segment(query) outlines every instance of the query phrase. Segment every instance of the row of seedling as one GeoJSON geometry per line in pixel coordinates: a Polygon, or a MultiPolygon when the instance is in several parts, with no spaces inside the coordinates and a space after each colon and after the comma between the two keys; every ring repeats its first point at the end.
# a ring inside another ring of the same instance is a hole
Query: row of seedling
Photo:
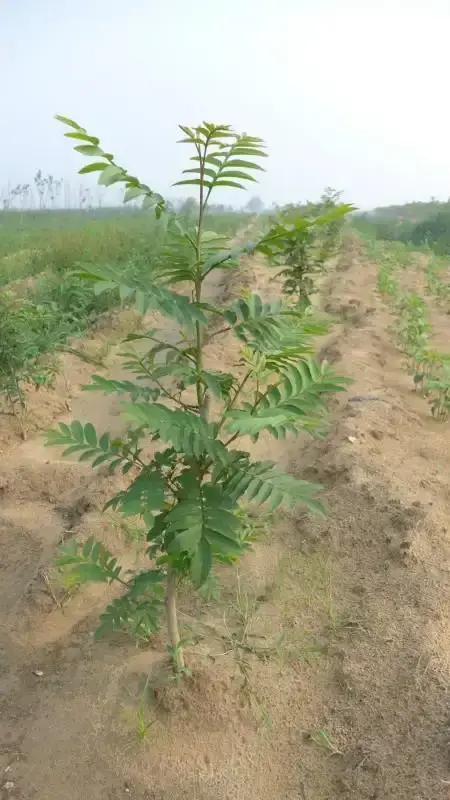
{"type": "MultiPolygon", "coordinates": [[[[450,413],[450,355],[441,353],[431,348],[430,340],[432,329],[424,299],[414,292],[403,292],[396,275],[399,266],[405,266],[394,259],[384,257],[378,271],[377,280],[377,287],[381,295],[390,301],[397,317],[393,327],[398,345],[405,354],[408,373],[412,376],[415,390],[421,393],[428,398],[432,415],[439,420],[446,420],[450,413]]],[[[441,280],[435,263],[431,258],[426,271],[427,286],[429,293],[441,298],[445,296],[446,289],[438,288],[447,285],[441,280]]]]}
{"type": "Polygon", "coordinates": [[[446,265],[442,263],[442,260],[435,257],[430,257],[426,266],[425,273],[427,293],[436,298],[439,305],[447,304],[450,300],[450,283],[442,279],[442,273],[446,265]]]}
{"type": "Polygon", "coordinates": [[[432,349],[430,345],[430,338],[432,330],[424,300],[419,295],[412,293],[406,293],[400,295],[395,304],[398,315],[396,327],[397,340],[407,357],[407,368],[413,379],[415,390],[420,392],[429,399],[432,414],[436,419],[443,420],[447,418],[450,412],[450,355],[444,354],[432,349]]]}
{"type": "Polygon", "coordinates": [[[383,242],[374,242],[374,246],[371,248],[374,259],[379,265],[377,276],[377,288],[381,295],[393,299],[399,295],[401,290],[399,282],[397,278],[397,272],[400,267],[405,268],[409,262],[407,260],[408,254],[404,246],[399,243],[391,243],[390,247],[383,242]]]}

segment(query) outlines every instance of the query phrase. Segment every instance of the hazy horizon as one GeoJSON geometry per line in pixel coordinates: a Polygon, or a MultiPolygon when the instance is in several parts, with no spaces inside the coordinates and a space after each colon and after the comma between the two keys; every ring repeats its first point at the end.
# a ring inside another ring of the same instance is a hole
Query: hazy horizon
{"type": "MultiPolygon", "coordinates": [[[[445,201],[450,195],[450,154],[447,138],[449,115],[446,102],[446,50],[450,19],[450,7],[443,1],[316,0],[314,7],[303,0],[230,1],[217,7],[203,0],[173,0],[164,7],[146,0],[128,0],[125,7],[117,0],[78,0],[76,5],[66,0],[43,0],[38,5],[30,0],[0,2],[0,64],[2,77],[2,145],[0,149],[0,187],[31,182],[37,169],[76,184],[78,169],[88,161],[73,151],[62,126],[53,119],[57,112],[71,117],[99,137],[104,147],[115,154],[119,162],[170,198],[183,193],[169,186],[178,179],[189,153],[188,147],[174,144],[179,136],[177,124],[195,124],[204,119],[228,123],[238,130],[262,136],[268,144],[267,172],[248,194],[225,190],[215,195],[215,202],[243,206],[252,194],[258,194],[267,205],[317,198],[327,185],[343,190],[345,199],[362,209],[435,197],[445,201]]],[[[94,186],[96,181],[83,178],[83,184],[94,186]]]]}

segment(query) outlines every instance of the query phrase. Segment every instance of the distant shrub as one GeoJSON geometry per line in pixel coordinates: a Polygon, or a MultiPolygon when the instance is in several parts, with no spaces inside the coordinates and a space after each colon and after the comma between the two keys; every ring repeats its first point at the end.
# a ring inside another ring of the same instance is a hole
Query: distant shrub
{"type": "Polygon", "coordinates": [[[438,254],[450,254],[450,210],[446,209],[438,213],[434,216],[416,225],[412,231],[410,236],[410,240],[412,244],[419,246],[427,244],[438,254]]]}
{"type": "Polygon", "coordinates": [[[369,213],[357,214],[353,216],[353,226],[361,233],[380,240],[389,241],[401,241],[407,243],[415,226],[414,221],[403,219],[388,219],[380,218],[369,213]]]}
{"type": "MultiPolygon", "coordinates": [[[[381,240],[388,241],[398,241],[418,247],[428,246],[440,255],[450,254],[450,203],[444,203],[438,204],[431,203],[427,204],[408,204],[405,209],[416,205],[420,205],[422,214],[427,207],[431,216],[416,220],[404,217],[394,218],[392,209],[381,209],[369,213],[354,215],[353,220],[353,225],[361,234],[381,240]],[[440,209],[436,213],[436,208],[440,209]]],[[[404,207],[398,207],[401,211],[404,207]]]]}

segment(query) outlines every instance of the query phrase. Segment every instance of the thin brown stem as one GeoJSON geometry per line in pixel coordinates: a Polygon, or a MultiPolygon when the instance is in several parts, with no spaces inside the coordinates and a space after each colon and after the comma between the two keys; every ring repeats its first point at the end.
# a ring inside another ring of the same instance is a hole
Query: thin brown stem
{"type": "Polygon", "coordinates": [[[211,340],[212,338],[221,334],[229,332],[231,329],[230,325],[226,327],[222,328],[217,331],[215,331],[208,335],[208,340],[211,340]]]}
{"type": "Polygon", "coordinates": [[[145,362],[138,357],[137,361],[142,370],[146,373],[150,380],[154,382],[158,388],[162,391],[164,396],[171,400],[186,410],[188,410],[190,407],[174,395],[156,378],[154,376],[150,369],[146,366],[145,362]]]}
{"type": "Polygon", "coordinates": [[[130,583],[127,582],[122,580],[120,577],[116,576],[115,579],[116,581],[122,585],[127,588],[130,588],[130,583]]]}
{"type": "Polygon", "coordinates": [[[180,398],[178,398],[166,389],[162,383],[157,379],[153,377],[152,379],[161,390],[163,392],[164,396],[171,400],[186,410],[188,410],[192,407],[183,402],[180,398]]]}
{"type": "Polygon", "coordinates": [[[239,433],[235,433],[225,442],[224,443],[224,447],[226,447],[226,448],[233,442],[242,434],[239,433]]]}
{"type": "Polygon", "coordinates": [[[174,350],[187,359],[191,361],[194,361],[193,357],[184,352],[178,347],[175,345],[167,343],[155,337],[151,336],[152,337],[146,337],[158,344],[163,345],[168,349],[174,350]]]}
{"type": "Polygon", "coordinates": [[[234,406],[241,392],[248,380],[251,376],[253,370],[249,370],[244,376],[240,383],[236,388],[234,395],[225,407],[223,414],[218,426],[218,431],[220,430],[225,421],[226,415],[230,409],[234,406]]]}

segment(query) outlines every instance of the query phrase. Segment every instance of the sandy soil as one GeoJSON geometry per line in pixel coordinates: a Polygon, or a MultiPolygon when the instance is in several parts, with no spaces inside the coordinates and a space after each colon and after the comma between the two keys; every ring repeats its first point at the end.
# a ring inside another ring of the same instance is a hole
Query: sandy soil
{"type": "MultiPolygon", "coordinates": [[[[348,395],[334,402],[332,431],[325,441],[300,440],[281,445],[263,440],[257,454],[277,458],[295,474],[324,483],[330,516],[318,521],[299,511],[257,521],[265,534],[237,570],[223,570],[221,599],[205,601],[186,591],[181,601],[182,618],[200,641],[187,652],[195,676],[179,687],[167,681],[164,633],[145,649],[120,636],[94,645],[91,634],[111,590],[96,586],[78,591],[68,601],[51,565],[59,542],[74,534],[81,538],[93,533],[131,565],[139,557],[113,516],[101,517],[101,507],[119,481],[46,450],[39,436],[5,446],[0,469],[0,650],[0,797],[27,800],[117,800],[128,797],[140,800],[445,800],[450,799],[450,644],[449,426],[432,420],[425,400],[414,393],[388,329],[391,316],[375,292],[376,266],[365,262],[357,242],[351,240],[323,287],[322,304],[340,320],[323,343],[322,353],[340,373],[355,378],[348,395]],[[146,737],[138,737],[139,718],[147,726],[146,737]],[[141,704],[146,681],[148,702],[141,704]]],[[[81,375],[73,374],[70,415],[64,393],[56,388],[41,419],[79,417],[108,427],[118,425],[116,401],[76,391],[93,369],[83,363],[81,375]]],[[[248,267],[244,283],[267,293],[276,291],[261,264],[248,267]]],[[[233,368],[235,354],[229,342],[211,345],[209,357],[233,368]]],[[[447,336],[448,316],[437,316],[438,336],[447,336]]],[[[110,372],[121,374],[114,347],[108,358],[110,372]]]]}

